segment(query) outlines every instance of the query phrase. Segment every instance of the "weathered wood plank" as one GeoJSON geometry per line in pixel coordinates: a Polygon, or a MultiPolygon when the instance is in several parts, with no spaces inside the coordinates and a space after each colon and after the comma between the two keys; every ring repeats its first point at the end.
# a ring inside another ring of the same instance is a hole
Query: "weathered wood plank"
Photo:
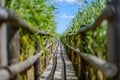
{"type": "MultiPolygon", "coordinates": [[[[64,80],[62,79],[69,80],[78,80],[78,79],[75,74],[72,64],[68,58],[65,51],[63,46],[60,44],[57,48],[57,53],[56,51],[57,57],[57,63],[56,70],[55,71],[53,80],[64,80]],[[64,76],[62,76],[63,72],[63,66],[65,67],[65,73],[66,71],[65,76],[66,74],[65,78],[61,78],[64,76]],[[63,60],[62,61],[61,52],[63,54],[63,58],[65,62],[65,65],[63,65],[63,60]]],[[[47,67],[45,71],[42,75],[40,80],[50,80],[46,77],[48,77],[52,69],[53,62],[51,58],[50,64],[47,66],[47,67]]]]}
{"type": "Polygon", "coordinates": [[[64,62],[65,60],[66,72],[66,80],[78,80],[77,75],[76,77],[75,73],[72,63],[69,59],[67,55],[65,49],[64,51],[64,47],[62,50],[63,54],[64,62]]]}
{"type": "Polygon", "coordinates": [[[61,49],[59,45],[57,55],[57,65],[56,70],[54,76],[54,80],[61,80],[62,76],[61,77],[62,71],[62,66],[61,53],[61,49]]]}
{"type": "Polygon", "coordinates": [[[53,61],[52,59],[51,59],[49,64],[42,75],[41,74],[40,80],[47,80],[47,78],[49,75],[52,69],[53,61]]]}

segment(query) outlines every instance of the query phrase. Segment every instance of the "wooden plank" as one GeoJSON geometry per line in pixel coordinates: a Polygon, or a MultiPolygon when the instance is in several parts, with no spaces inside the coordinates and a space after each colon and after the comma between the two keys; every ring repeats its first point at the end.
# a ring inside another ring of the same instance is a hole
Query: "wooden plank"
{"type": "Polygon", "coordinates": [[[54,80],[61,80],[62,78],[61,73],[62,75],[62,66],[61,53],[61,49],[59,45],[57,53],[57,63],[56,70],[54,76],[54,80]]]}
{"type": "MultiPolygon", "coordinates": [[[[47,78],[49,75],[52,69],[53,63],[53,62],[52,57],[49,64],[48,66],[47,66],[43,74],[41,75],[40,80],[47,80],[47,78]]],[[[53,56],[52,54],[51,58],[52,56],[53,56]]]]}
{"type": "Polygon", "coordinates": [[[66,80],[78,80],[78,79],[75,73],[72,63],[69,59],[64,48],[63,48],[62,52],[63,50],[63,55],[65,63],[66,69],[66,80]]]}
{"type": "MultiPolygon", "coordinates": [[[[65,62],[65,67],[66,71],[65,69],[66,74],[65,72],[66,78],[63,79],[68,80],[78,80],[78,79],[75,74],[72,64],[68,58],[64,49],[63,46],[60,44],[58,48],[57,46],[57,54],[56,52],[57,56],[57,63],[56,70],[55,71],[53,80],[63,80],[62,76],[63,77],[62,73],[63,75],[63,62],[61,61],[63,61],[61,57],[61,52],[63,54],[63,58],[65,62]],[[62,48],[60,48],[61,46],[62,46],[62,48]]],[[[47,78],[50,73],[52,69],[53,62],[51,58],[50,64],[49,64],[44,72],[41,77],[40,80],[50,80],[47,78]]]]}

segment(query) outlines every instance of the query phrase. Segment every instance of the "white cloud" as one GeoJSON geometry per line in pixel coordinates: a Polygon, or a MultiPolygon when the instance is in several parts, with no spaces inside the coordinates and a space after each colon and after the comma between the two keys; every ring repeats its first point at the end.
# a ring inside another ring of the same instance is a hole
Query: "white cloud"
{"type": "Polygon", "coordinates": [[[58,2],[62,2],[73,3],[77,1],[73,0],[58,0],[58,2]]]}
{"type": "Polygon", "coordinates": [[[71,4],[78,3],[78,0],[56,0],[57,2],[64,3],[70,3],[71,4]]]}
{"type": "Polygon", "coordinates": [[[69,19],[74,17],[75,16],[64,14],[60,17],[62,18],[69,19]]]}
{"type": "Polygon", "coordinates": [[[59,4],[62,3],[67,3],[73,5],[74,4],[81,5],[82,0],[50,0],[50,2],[54,4],[55,3],[59,4]]]}

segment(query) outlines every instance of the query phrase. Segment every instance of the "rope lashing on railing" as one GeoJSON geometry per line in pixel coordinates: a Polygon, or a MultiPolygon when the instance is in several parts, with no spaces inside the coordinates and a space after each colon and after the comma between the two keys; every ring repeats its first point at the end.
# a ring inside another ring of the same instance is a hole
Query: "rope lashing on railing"
{"type": "Polygon", "coordinates": [[[26,60],[22,62],[14,64],[8,67],[9,71],[5,69],[1,69],[0,72],[0,80],[7,80],[11,78],[12,77],[13,77],[18,74],[24,71],[33,65],[42,54],[42,51],[39,53],[34,56],[33,56],[26,60]],[[10,72],[11,72],[11,73],[10,74],[10,72]]]}
{"type": "Polygon", "coordinates": [[[18,17],[16,15],[13,11],[3,8],[0,7],[0,24],[4,22],[6,22],[10,25],[14,27],[20,28],[19,27],[23,29],[24,30],[29,31],[31,33],[36,33],[43,36],[47,35],[48,36],[54,36],[50,34],[51,33],[41,31],[41,30],[33,28],[29,26],[25,23],[26,22],[22,20],[18,17]]]}
{"type": "Polygon", "coordinates": [[[107,62],[97,57],[86,53],[80,52],[80,50],[78,49],[76,49],[69,45],[64,43],[66,46],[75,52],[80,54],[82,58],[83,58],[87,61],[92,64],[97,68],[101,70],[107,78],[111,78],[114,77],[117,73],[117,68],[115,64],[107,62]]]}

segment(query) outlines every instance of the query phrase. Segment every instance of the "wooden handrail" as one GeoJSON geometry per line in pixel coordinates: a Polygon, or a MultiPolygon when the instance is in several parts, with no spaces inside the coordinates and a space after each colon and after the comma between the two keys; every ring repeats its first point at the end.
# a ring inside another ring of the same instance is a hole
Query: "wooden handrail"
{"type": "Polygon", "coordinates": [[[0,70],[0,80],[7,80],[11,78],[12,77],[13,77],[18,74],[24,71],[33,65],[42,54],[42,50],[41,52],[37,54],[34,56],[33,56],[26,60],[22,62],[14,64],[8,67],[8,70],[3,68],[3,69],[0,70]]]}
{"type": "Polygon", "coordinates": [[[74,36],[84,32],[86,32],[90,30],[94,30],[100,25],[103,20],[110,20],[115,14],[115,9],[111,6],[107,6],[96,20],[92,25],[87,25],[89,26],[83,25],[82,26],[80,29],[81,30],[79,30],[75,33],[69,33],[65,36],[74,36]]]}
{"type": "Polygon", "coordinates": [[[92,64],[97,68],[101,70],[107,78],[111,78],[115,76],[116,75],[118,70],[115,64],[111,63],[112,62],[107,62],[97,57],[86,53],[80,52],[80,50],[78,49],[76,49],[68,44],[67,44],[63,42],[67,47],[75,52],[80,54],[80,56],[90,63],[91,64],[92,64]]]}
{"type": "Polygon", "coordinates": [[[0,7],[0,23],[7,22],[10,26],[18,28],[22,28],[22,29],[27,31],[31,33],[36,33],[43,36],[54,36],[50,34],[50,33],[39,30],[40,29],[33,28],[26,24],[25,21],[24,21],[17,16],[16,15],[13,11],[0,7]]]}

